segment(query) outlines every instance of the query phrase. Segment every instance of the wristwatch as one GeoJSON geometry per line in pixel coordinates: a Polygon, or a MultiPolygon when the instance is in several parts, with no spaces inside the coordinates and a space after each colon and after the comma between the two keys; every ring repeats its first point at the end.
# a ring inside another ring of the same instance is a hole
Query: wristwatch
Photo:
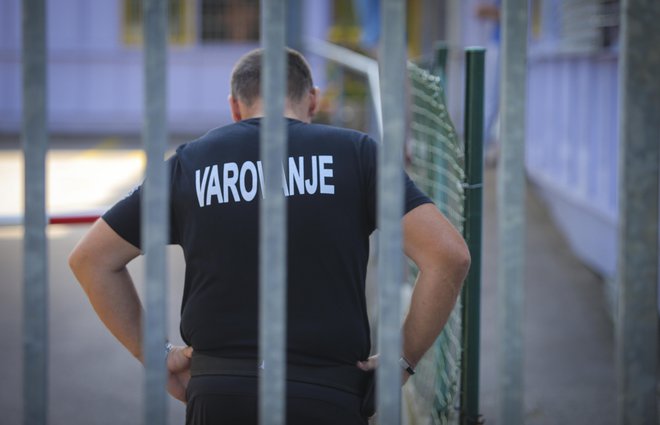
{"type": "Polygon", "coordinates": [[[415,371],[408,360],[403,356],[401,356],[399,360],[399,363],[402,368],[410,375],[414,375],[415,371]]]}

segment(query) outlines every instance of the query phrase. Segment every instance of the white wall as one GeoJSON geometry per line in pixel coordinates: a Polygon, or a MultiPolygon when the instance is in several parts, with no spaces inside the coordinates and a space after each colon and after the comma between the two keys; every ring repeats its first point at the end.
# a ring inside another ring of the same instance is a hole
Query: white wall
{"type": "Polygon", "coordinates": [[[606,277],[614,276],[616,261],[618,128],[617,101],[617,60],[615,55],[607,54],[603,56],[562,56],[530,58],[529,69],[527,141],[527,168],[529,176],[541,189],[556,220],[564,232],[573,249],[586,263],[606,277]]]}
{"type": "MultiPolygon", "coordinates": [[[[618,234],[618,142],[619,138],[618,93],[618,58],[615,48],[608,51],[593,49],[586,53],[568,53],[560,37],[563,0],[551,0],[543,3],[543,14],[539,36],[531,37],[528,48],[528,87],[526,139],[526,169],[529,177],[543,197],[554,219],[569,243],[574,253],[586,264],[604,277],[610,302],[616,299],[616,278],[618,234]]],[[[452,78],[454,88],[451,94],[452,116],[460,123],[462,105],[460,99],[463,90],[461,48],[473,44],[488,45],[493,25],[479,21],[473,14],[479,0],[449,1],[453,12],[449,18],[452,46],[455,50],[452,78]]],[[[492,107],[493,85],[498,83],[496,73],[497,61],[487,57],[486,94],[486,119],[492,107]]]]}

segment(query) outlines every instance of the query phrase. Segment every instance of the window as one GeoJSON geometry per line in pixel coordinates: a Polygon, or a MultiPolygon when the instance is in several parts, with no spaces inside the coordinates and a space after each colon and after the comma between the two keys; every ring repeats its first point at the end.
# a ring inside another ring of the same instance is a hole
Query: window
{"type": "Polygon", "coordinates": [[[610,48],[618,45],[619,37],[620,13],[620,0],[603,0],[601,6],[602,13],[600,23],[602,38],[602,48],[610,48]]]}
{"type": "MultiPolygon", "coordinates": [[[[259,41],[259,0],[168,0],[169,12],[169,39],[170,43],[179,45],[197,42],[204,44],[225,41],[259,41]]],[[[130,45],[137,45],[142,43],[142,0],[123,0],[123,42],[130,45]]]]}
{"type": "Polygon", "coordinates": [[[552,50],[571,53],[594,53],[615,48],[618,43],[620,4],[620,0],[531,0],[531,32],[533,40],[552,46],[552,50]]]}
{"type": "Polygon", "coordinates": [[[564,51],[587,52],[596,52],[611,48],[618,43],[618,36],[620,5],[619,0],[563,0],[561,14],[561,47],[564,51]]]}
{"type": "MultiPolygon", "coordinates": [[[[186,44],[191,43],[194,39],[194,21],[193,16],[194,6],[194,2],[190,0],[168,0],[169,17],[168,26],[170,44],[186,44]]],[[[142,0],[123,0],[123,37],[124,43],[131,45],[136,45],[141,44],[143,39],[142,34],[142,0]]]]}
{"type": "Polygon", "coordinates": [[[223,41],[257,41],[259,38],[259,18],[260,16],[258,0],[201,0],[200,21],[201,26],[200,36],[201,42],[204,43],[223,41]]]}

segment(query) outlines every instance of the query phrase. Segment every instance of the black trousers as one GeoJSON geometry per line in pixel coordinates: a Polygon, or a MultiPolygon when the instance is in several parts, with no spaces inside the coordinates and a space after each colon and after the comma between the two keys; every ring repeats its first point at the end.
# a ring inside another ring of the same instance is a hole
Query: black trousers
{"type": "MultiPolygon", "coordinates": [[[[186,425],[258,425],[258,381],[256,377],[213,375],[211,376],[195,376],[190,380],[187,391],[186,425]]],[[[367,419],[361,415],[360,411],[362,399],[354,394],[336,389],[317,385],[287,381],[286,410],[287,425],[367,425],[367,419]]]]}

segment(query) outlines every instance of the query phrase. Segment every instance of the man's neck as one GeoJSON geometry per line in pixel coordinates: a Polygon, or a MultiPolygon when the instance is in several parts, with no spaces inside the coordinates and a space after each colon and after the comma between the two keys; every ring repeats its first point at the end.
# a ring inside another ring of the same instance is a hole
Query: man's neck
{"type": "MultiPolygon", "coordinates": [[[[284,112],[283,114],[285,118],[289,118],[297,120],[304,122],[309,123],[311,122],[311,118],[307,114],[303,114],[300,108],[294,108],[286,102],[284,112]]],[[[243,120],[253,118],[260,118],[264,116],[263,108],[260,101],[258,101],[249,108],[245,108],[241,110],[241,119],[243,120]]]]}
{"type": "MultiPolygon", "coordinates": [[[[285,110],[283,116],[286,118],[294,119],[300,121],[305,122],[310,124],[311,120],[301,117],[297,114],[293,112],[285,110]]],[[[257,111],[257,112],[249,114],[245,114],[242,116],[242,120],[244,120],[254,118],[263,118],[264,114],[263,115],[263,111],[257,111]]]]}

